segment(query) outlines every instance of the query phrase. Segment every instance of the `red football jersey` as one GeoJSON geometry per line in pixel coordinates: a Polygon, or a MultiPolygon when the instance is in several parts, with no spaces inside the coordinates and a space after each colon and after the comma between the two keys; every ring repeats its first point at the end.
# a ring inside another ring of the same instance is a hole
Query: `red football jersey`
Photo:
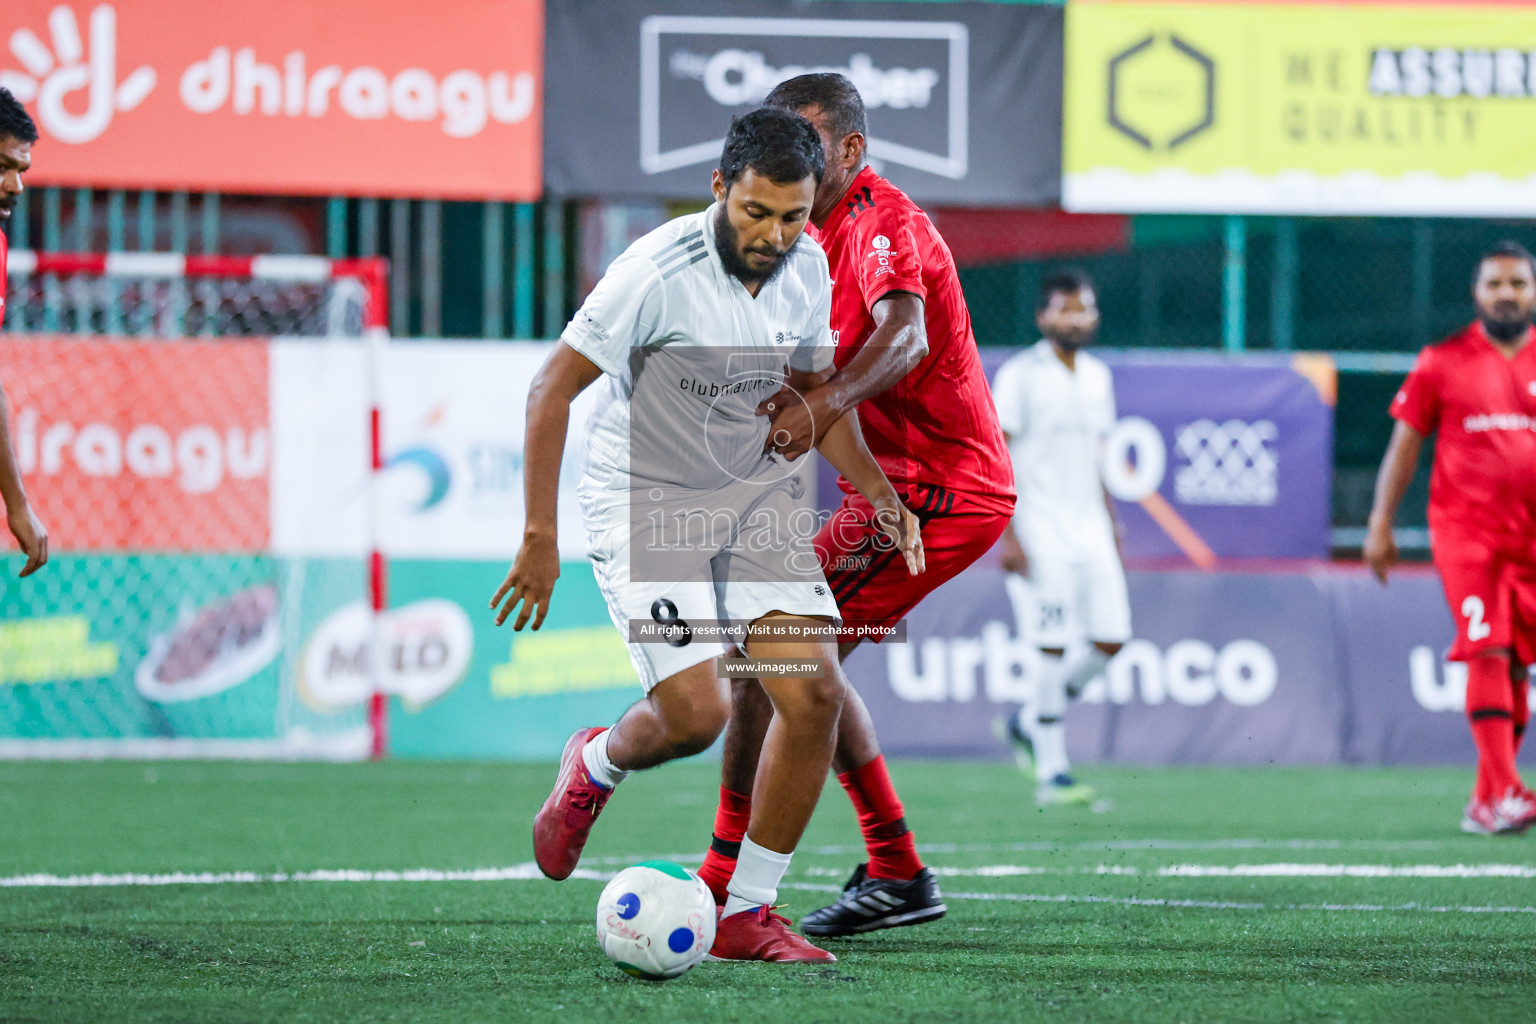
{"type": "MultiPolygon", "coordinates": [[[[834,363],[840,368],[854,358],[876,328],[871,308],[890,291],[910,292],[924,299],[928,354],[901,382],[857,407],[861,428],[871,453],[893,484],[939,484],[1011,513],[1015,496],[1011,462],[981,363],[954,262],[949,249],[925,213],[900,190],[867,167],[860,172],[823,227],[811,231],[826,251],[834,284],[831,325],[838,340],[834,363]]],[[[852,493],[846,479],[839,486],[852,493]]]]}
{"type": "Polygon", "coordinates": [[[1437,430],[1428,520],[1437,547],[1464,537],[1528,547],[1536,537],[1532,531],[1536,518],[1536,329],[1529,342],[1514,358],[1506,358],[1488,339],[1480,323],[1475,322],[1457,335],[1423,350],[1391,406],[1391,415],[1425,436],[1437,430]]]}

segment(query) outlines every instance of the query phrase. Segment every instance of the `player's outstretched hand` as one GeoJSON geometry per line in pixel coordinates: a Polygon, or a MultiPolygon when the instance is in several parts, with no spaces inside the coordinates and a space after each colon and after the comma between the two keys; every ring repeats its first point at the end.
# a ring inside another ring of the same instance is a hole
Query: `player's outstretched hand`
{"type": "Polygon", "coordinates": [[[1030,572],[1029,559],[1022,545],[1014,533],[1013,528],[1010,526],[1004,530],[1000,543],[1000,561],[1005,572],[1012,572],[1028,579],[1030,572]]]}
{"type": "Polygon", "coordinates": [[[539,537],[525,540],[505,579],[491,599],[490,606],[493,610],[502,605],[494,621],[501,626],[521,601],[522,608],[514,623],[514,631],[521,631],[532,616],[532,629],[539,630],[549,609],[553,588],[560,574],[558,547],[553,537],[539,537]]]}
{"type": "Polygon", "coordinates": [[[1369,528],[1363,548],[1364,559],[1378,580],[1385,586],[1391,571],[1399,561],[1399,551],[1391,528],[1373,525],[1369,528]]]}
{"type": "Polygon", "coordinates": [[[883,502],[876,505],[875,520],[878,527],[902,552],[910,575],[917,575],[925,571],[925,557],[920,532],[920,524],[916,516],[901,502],[893,500],[888,504],[883,502]]]}
{"type": "Polygon", "coordinates": [[[23,503],[19,507],[8,512],[8,528],[27,557],[27,561],[19,573],[19,577],[27,577],[39,569],[48,561],[48,538],[46,529],[29,504],[23,503]]]}

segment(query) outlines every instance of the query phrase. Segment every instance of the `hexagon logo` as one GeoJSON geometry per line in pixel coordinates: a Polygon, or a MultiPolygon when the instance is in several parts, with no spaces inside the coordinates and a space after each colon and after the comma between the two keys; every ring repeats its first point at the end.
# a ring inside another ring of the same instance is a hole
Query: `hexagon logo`
{"type": "Polygon", "coordinates": [[[1214,124],[1216,75],[1214,60],[1176,35],[1150,35],[1114,56],[1108,64],[1108,121],[1115,129],[1148,151],[1172,151],[1214,124]]]}

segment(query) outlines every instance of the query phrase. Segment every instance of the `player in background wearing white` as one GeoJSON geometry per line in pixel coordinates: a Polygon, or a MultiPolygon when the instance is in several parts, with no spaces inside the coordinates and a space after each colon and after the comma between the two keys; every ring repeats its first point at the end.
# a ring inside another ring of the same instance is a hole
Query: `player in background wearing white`
{"type": "MultiPolygon", "coordinates": [[[[44,565],[48,557],[48,538],[45,528],[33,509],[25,492],[10,436],[9,404],[4,392],[0,389],[0,497],[4,501],[8,528],[28,559],[18,575],[28,576],[44,565]]],[[[31,166],[31,146],[38,137],[36,126],[19,101],[6,89],[0,87],[0,224],[8,224],[24,187],[22,179],[31,166]]],[[[8,252],[8,237],[0,232],[0,325],[4,321],[8,252]]]]}
{"type": "MultiPolygon", "coordinates": [[[[534,824],[535,859],[550,878],[563,879],[574,870],[596,816],[627,773],[704,751],[723,730],[730,714],[730,684],[716,672],[725,644],[691,632],[708,620],[751,624],[744,645],[749,656],[811,662],[815,670],[758,680],[774,708],[755,782],[756,801],[711,952],[718,960],[835,961],[772,913],[779,886],[830,770],[845,685],[835,640],[769,636],[767,630],[799,617],[835,624],[839,613],[811,545],[817,517],[792,503],[803,491],[776,448],[787,443],[757,407],[784,384],[803,392],[835,376],[830,320],[831,285],[825,253],[804,231],[825,166],[821,140],[808,120],[782,110],[761,109],[733,120],[712,184],[715,206],[670,222],[636,242],[614,262],[572,321],[529,389],[526,441],[526,526],[521,550],[491,603],[500,624],[521,601],[514,629],[542,625],[560,569],[555,533],[559,473],[572,399],[606,373],[605,391],[588,424],[588,457],[580,493],[595,575],[616,625],[632,641],[634,624],[666,626],[665,642],[629,642],[629,652],[647,693],[613,727],[579,729],[566,744],[556,784],[534,824]],[[653,527],[679,522],[688,526],[682,543],[659,536],[653,527]],[[779,523],[792,535],[800,511],[811,529],[802,536],[774,535],[779,523]]],[[[852,412],[827,427],[817,449],[876,507],[887,544],[901,551],[912,573],[923,570],[918,524],[866,448],[852,412]]]]}
{"type": "Polygon", "coordinates": [[[1063,719],[1068,705],[1131,637],[1129,599],[1117,541],[1118,528],[1102,477],[1103,445],[1116,420],[1111,371],[1103,362],[1084,350],[1094,342],[1100,321],[1093,284],[1084,273],[1072,271],[1049,276],[1041,283],[1036,323],[1044,339],[1000,367],[993,384],[994,398],[1012,458],[1018,498],[1014,519],[1001,538],[1001,553],[1012,600],[1029,602],[1031,588],[1038,617],[1034,639],[1043,657],[1033,699],[1003,724],[1024,768],[1035,772],[1038,804],[1091,803],[1094,790],[1071,777],[1063,719]]]}

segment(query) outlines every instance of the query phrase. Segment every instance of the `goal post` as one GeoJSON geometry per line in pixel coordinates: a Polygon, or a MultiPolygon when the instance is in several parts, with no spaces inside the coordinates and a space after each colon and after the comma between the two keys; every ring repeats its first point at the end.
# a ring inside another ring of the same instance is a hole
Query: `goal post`
{"type": "MultiPolygon", "coordinates": [[[[338,259],[299,255],[211,256],[140,252],[70,253],[11,250],[7,268],[4,333],[0,333],[0,379],[10,400],[13,438],[29,496],[50,532],[50,564],[38,574],[0,587],[0,757],[128,757],[379,758],[387,747],[382,617],[387,607],[387,563],[378,543],[375,491],[383,459],[377,366],[388,334],[387,262],[376,258],[338,259]],[[334,469],[357,477],[368,524],[365,556],[300,557],[273,549],[273,399],[268,372],[272,343],[353,339],[362,345],[369,465],[334,469]],[[305,644],[338,631],[319,627],[353,611],[366,612],[366,636],[348,633],[330,659],[355,675],[344,689],[305,676],[305,644]]],[[[21,562],[7,533],[0,568],[13,577],[21,562]]]]}

